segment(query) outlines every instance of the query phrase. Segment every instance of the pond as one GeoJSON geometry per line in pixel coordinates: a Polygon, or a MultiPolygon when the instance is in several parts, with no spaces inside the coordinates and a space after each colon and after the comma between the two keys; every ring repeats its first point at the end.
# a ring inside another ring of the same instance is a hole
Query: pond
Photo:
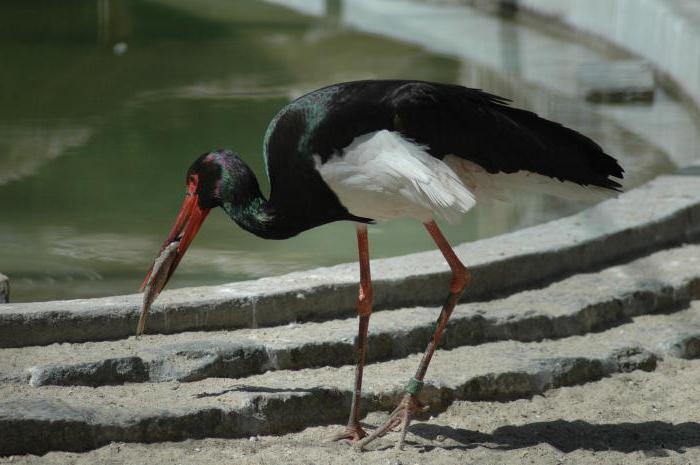
{"type": "MultiPolygon", "coordinates": [[[[327,1],[324,15],[308,15],[278,4],[244,0],[233,2],[169,0],[32,1],[10,0],[0,3],[0,57],[4,66],[0,79],[0,271],[11,278],[13,302],[91,297],[135,292],[182,203],[185,171],[196,156],[213,148],[232,148],[242,154],[261,180],[265,180],[261,149],[265,128],[278,109],[298,95],[331,82],[369,78],[408,78],[461,83],[494,91],[587,133],[622,160],[630,175],[627,188],[675,168],[665,151],[571,97],[524,83],[520,77],[417,45],[348,27],[343,20],[343,2],[327,1]]],[[[356,260],[354,228],[346,222],[326,225],[286,241],[263,241],[237,228],[222,211],[213,212],[171,281],[170,288],[249,279],[356,260]]],[[[516,201],[479,205],[460,225],[445,227],[452,243],[475,240],[570,214],[589,204],[525,194],[516,201]]],[[[370,246],[372,257],[386,257],[433,248],[432,242],[418,223],[406,220],[371,227],[370,246]]],[[[559,56],[552,55],[552,64],[571,66],[559,56]]],[[[513,35],[499,34],[498,41],[514,41],[513,35]]]]}

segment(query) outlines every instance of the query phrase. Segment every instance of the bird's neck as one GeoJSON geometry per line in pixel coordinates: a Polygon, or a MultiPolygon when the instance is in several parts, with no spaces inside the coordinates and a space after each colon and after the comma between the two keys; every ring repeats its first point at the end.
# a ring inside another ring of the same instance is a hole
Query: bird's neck
{"type": "Polygon", "coordinates": [[[239,169],[235,178],[226,176],[222,184],[222,206],[228,215],[242,228],[260,237],[267,239],[284,239],[298,234],[300,230],[288,217],[283,208],[277,206],[263,195],[254,173],[245,165],[239,169]]]}
{"type": "Polygon", "coordinates": [[[257,194],[245,199],[234,201],[223,201],[223,208],[230,217],[242,228],[260,237],[267,239],[284,239],[293,236],[298,233],[289,225],[284,216],[279,210],[258,191],[257,194]]]}
{"type": "Polygon", "coordinates": [[[233,220],[242,228],[260,237],[267,239],[286,239],[306,230],[337,220],[349,220],[367,222],[371,220],[351,215],[339,202],[336,196],[318,176],[278,177],[278,183],[272,182],[271,189],[275,194],[271,195],[269,201],[261,192],[255,174],[242,160],[236,159],[223,173],[219,186],[222,207],[233,220]]]}

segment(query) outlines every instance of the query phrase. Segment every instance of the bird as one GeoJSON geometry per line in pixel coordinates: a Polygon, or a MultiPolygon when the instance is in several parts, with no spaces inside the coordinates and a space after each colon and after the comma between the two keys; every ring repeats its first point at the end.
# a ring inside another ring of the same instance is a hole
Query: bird
{"type": "Polygon", "coordinates": [[[264,239],[281,240],[330,222],[347,221],[355,225],[359,258],[358,325],[355,374],[348,424],[331,438],[350,442],[360,449],[392,429],[400,428],[399,448],[403,447],[407,429],[415,414],[425,408],[418,399],[431,360],[452,312],[471,281],[470,269],[459,258],[439,228],[437,221],[455,222],[464,216],[479,201],[531,191],[576,198],[608,198],[621,193],[624,170],[617,160],[584,134],[511,105],[511,100],[480,90],[452,84],[412,80],[363,80],[333,84],[308,93],[288,103],[272,119],[263,137],[263,155],[271,193],[265,198],[254,173],[239,154],[227,149],[212,150],[199,156],[187,171],[185,201],[161,251],[170,250],[175,255],[164,266],[148,271],[142,288],[152,281],[158,281],[156,294],[164,287],[212,209],[221,208],[241,228],[264,239]],[[370,269],[368,225],[405,216],[420,221],[444,257],[451,271],[451,280],[432,335],[414,376],[409,379],[399,404],[386,421],[368,435],[360,424],[361,391],[368,340],[367,335],[374,296],[370,269]]]}

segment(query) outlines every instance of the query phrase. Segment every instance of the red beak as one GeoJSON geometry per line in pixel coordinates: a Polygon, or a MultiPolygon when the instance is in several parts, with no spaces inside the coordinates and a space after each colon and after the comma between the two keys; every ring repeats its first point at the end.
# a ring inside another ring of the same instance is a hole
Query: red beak
{"type": "MultiPolygon", "coordinates": [[[[163,252],[168,245],[176,241],[180,241],[174,258],[169,266],[158,269],[156,274],[160,274],[168,273],[162,282],[159,275],[152,278],[154,282],[161,282],[158,286],[161,289],[156,290],[157,294],[166,285],[207,216],[210,210],[200,208],[198,202],[198,196],[196,193],[196,184],[190,186],[190,188],[180,211],[177,216],[175,223],[160,250],[159,255],[163,252]]],[[[149,282],[155,263],[151,265],[139,291],[143,291],[149,282]]]]}

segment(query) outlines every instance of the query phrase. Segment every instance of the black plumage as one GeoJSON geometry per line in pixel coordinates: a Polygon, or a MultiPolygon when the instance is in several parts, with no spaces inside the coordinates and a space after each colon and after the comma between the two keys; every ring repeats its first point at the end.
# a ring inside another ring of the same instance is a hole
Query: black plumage
{"type": "Polygon", "coordinates": [[[614,178],[623,178],[623,170],[616,160],[605,152],[591,139],[558,123],[541,118],[532,112],[510,107],[507,99],[478,90],[457,85],[403,80],[369,80],[341,83],[326,87],[300,97],[281,110],[268,129],[265,146],[270,178],[273,184],[272,201],[292,194],[296,180],[284,177],[284,182],[276,183],[276,173],[301,168],[307,172],[302,182],[323,182],[313,171],[312,155],[317,155],[324,162],[347,146],[358,136],[383,129],[399,132],[406,138],[427,147],[430,154],[439,159],[452,154],[476,163],[490,173],[514,173],[523,170],[582,185],[618,190],[622,187],[614,178]]]}
{"type": "Polygon", "coordinates": [[[315,157],[322,163],[341,153],[357,137],[380,130],[396,131],[405,138],[425,146],[429,154],[439,159],[451,154],[478,164],[489,173],[512,173],[526,171],[581,185],[619,191],[621,185],[613,178],[622,178],[623,170],[614,158],[608,155],[591,139],[558,123],[541,118],[534,113],[508,106],[508,100],[485,92],[456,85],[404,80],[368,80],[335,84],[309,93],[291,102],[278,113],[268,127],[264,142],[264,154],[271,187],[270,200],[260,204],[265,216],[276,219],[263,225],[253,217],[240,221],[246,229],[262,237],[281,239],[329,222],[347,220],[368,223],[374,219],[355,216],[346,208],[316,170],[315,157]]]}

